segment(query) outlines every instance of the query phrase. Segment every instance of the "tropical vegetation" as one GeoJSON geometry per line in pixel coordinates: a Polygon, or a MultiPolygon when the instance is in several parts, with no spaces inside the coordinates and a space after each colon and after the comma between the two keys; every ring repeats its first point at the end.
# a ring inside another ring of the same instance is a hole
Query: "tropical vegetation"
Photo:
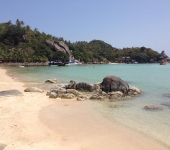
{"type": "Polygon", "coordinates": [[[89,42],[83,41],[72,42],[65,40],[61,37],[59,38],[43,32],[39,32],[37,28],[33,29],[28,25],[18,19],[17,19],[15,24],[12,24],[11,21],[6,22],[0,24],[0,60],[4,62],[44,62],[53,60],[54,61],[62,59],[68,60],[68,55],[60,51],[56,51],[51,49],[46,43],[47,39],[63,41],[67,44],[75,59],[85,63],[113,62],[123,62],[127,63],[131,62],[136,61],[140,63],[153,62],[157,61],[160,55],[159,53],[155,51],[150,48],[142,47],[136,47],[119,49],[111,46],[111,45],[100,40],[93,40],[89,42]]]}

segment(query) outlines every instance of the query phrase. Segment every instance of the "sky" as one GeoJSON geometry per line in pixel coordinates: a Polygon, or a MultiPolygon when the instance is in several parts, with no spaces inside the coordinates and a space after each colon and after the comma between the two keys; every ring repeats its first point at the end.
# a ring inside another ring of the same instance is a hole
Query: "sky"
{"type": "Polygon", "coordinates": [[[15,23],[17,19],[24,21],[25,25],[29,25],[33,29],[37,28],[41,32],[45,32],[46,34],[50,34],[56,37],[62,37],[66,40],[70,40],[72,42],[81,41],[85,41],[89,42],[94,39],[98,40],[102,40],[116,48],[133,47],[140,47],[144,46],[152,49],[160,53],[163,49],[167,55],[170,56],[170,0],[0,0],[0,23],[6,22],[10,20],[15,23]]]}

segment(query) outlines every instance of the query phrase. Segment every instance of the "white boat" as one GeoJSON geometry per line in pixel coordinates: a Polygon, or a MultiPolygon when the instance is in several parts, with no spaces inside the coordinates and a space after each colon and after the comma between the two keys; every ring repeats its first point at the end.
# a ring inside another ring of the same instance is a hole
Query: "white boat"
{"type": "Polygon", "coordinates": [[[19,67],[23,68],[24,67],[26,66],[19,65],[19,67]]]}
{"type": "Polygon", "coordinates": [[[77,63],[78,65],[77,60],[73,60],[75,61],[69,62],[66,64],[64,65],[77,65],[77,63]]]}

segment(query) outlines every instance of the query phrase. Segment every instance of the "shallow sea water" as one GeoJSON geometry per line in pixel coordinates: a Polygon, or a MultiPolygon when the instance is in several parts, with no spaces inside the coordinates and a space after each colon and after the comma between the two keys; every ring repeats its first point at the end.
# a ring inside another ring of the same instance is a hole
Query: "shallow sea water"
{"type": "Polygon", "coordinates": [[[125,100],[116,101],[116,102],[97,101],[93,102],[98,104],[94,107],[95,111],[100,113],[106,118],[112,121],[116,120],[116,121],[145,134],[146,134],[156,139],[169,146],[170,146],[170,107],[163,105],[163,103],[170,103],[170,97],[165,97],[164,94],[166,93],[170,93],[170,64],[165,65],[153,64],[110,64],[108,65],[86,65],[68,66],[60,67],[56,66],[42,67],[26,67],[22,68],[18,67],[7,67],[8,72],[14,79],[18,79],[24,81],[28,85],[37,85],[44,88],[49,89],[51,85],[44,84],[45,80],[54,78],[58,80],[58,83],[67,83],[71,80],[75,80],[77,82],[86,82],[91,83],[102,82],[103,78],[108,75],[114,75],[119,77],[127,82],[131,85],[139,87],[143,92],[141,96],[125,100]],[[153,111],[148,111],[143,108],[147,105],[153,105],[158,106],[162,108],[161,110],[153,111]]]}

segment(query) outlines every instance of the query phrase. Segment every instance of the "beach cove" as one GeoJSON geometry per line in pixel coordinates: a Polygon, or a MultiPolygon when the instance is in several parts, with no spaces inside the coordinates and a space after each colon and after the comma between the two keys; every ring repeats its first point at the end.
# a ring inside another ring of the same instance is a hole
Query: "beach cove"
{"type": "MultiPolygon", "coordinates": [[[[17,81],[16,74],[11,77],[6,75],[6,70],[0,68],[1,76],[1,84],[0,91],[16,89],[22,93],[21,95],[13,96],[6,96],[0,97],[0,136],[1,134],[0,143],[6,144],[5,150],[20,149],[54,149],[67,150],[65,149],[82,150],[90,149],[93,150],[101,150],[105,149],[109,150],[113,149],[118,150],[136,149],[140,150],[149,150],[151,149],[158,150],[170,149],[164,145],[169,142],[164,143],[155,139],[151,136],[138,132],[135,130],[122,124],[111,117],[105,109],[98,109],[108,104],[111,109],[118,105],[118,104],[98,102],[89,100],[80,102],[76,101],[76,99],[69,100],[65,99],[50,99],[46,96],[46,92],[42,93],[24,93],[25,84],[17,81]]],[[[24,67],[26,73],[30,73],[29,70],[33,68],[28,68],[28,72],[24,67]]],[[[95,66],[90,66],[93,70],[95,66]]],[[[120,107],[123,102],[119,102],[120,107]]],[[[26,81],[30,81],[27,77],[26,81]]],[[[27,86],[29,82],[25,82],[27,86]]],[[[129,104],[125,104],[127,107],[129,104]]]]}

